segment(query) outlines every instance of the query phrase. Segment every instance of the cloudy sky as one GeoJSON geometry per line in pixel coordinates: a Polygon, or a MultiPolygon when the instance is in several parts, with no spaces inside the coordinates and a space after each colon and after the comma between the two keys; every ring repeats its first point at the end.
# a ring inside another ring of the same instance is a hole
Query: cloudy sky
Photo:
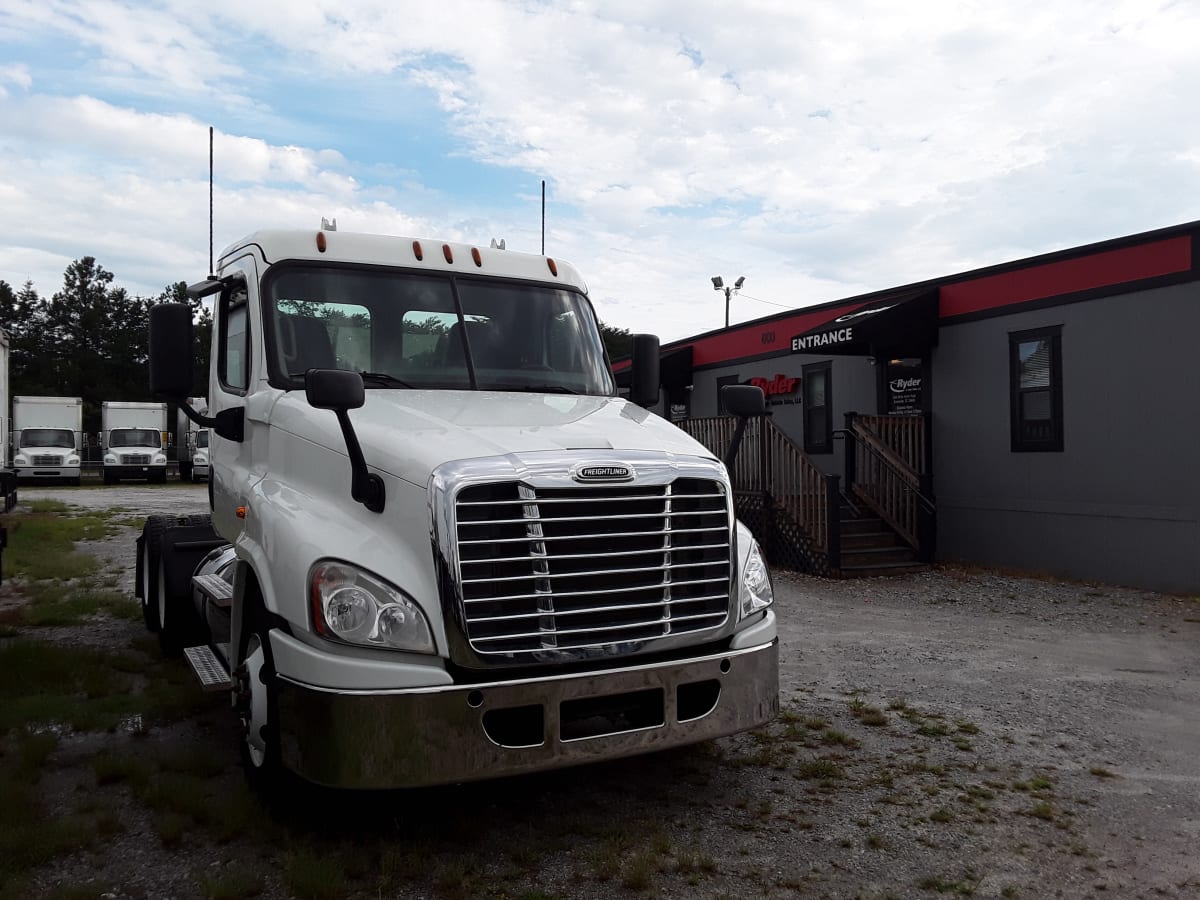
{"type": "Polygon", "coordinates": [[[216,249],[261,226],[318,226],[321,216],[337,217],[339,228],[486,243],[502,236],[511,249],[541,249],[541,180],[547,182],[546,251],[580,266],[603,321],[671,340],[722,326],[725,302],[709,278],[747,279],[730,306],[733,321],[1200,218],[1200,5],[1192,0],[1035,0],[808,0],[603,0],[439,0],[220,0],[138,3],[113,0],[0,0],[0,279],[53,294],[71,260],[91,254],[132,292],[153,296],[172,281],[200,279],[208,267],[208,126],[215,127],[216,249]]]}

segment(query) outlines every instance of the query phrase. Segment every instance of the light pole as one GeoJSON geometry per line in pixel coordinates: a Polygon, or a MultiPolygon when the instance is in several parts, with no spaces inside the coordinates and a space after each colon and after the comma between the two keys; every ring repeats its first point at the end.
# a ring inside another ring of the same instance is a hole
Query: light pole
{"type": "Polygon", "coordinates": [[[725,286],[722,276],[713,276],[711,280],[713,284],[714,290],[723,291],[725,295],[725,327],[729,328],[729,321],[730,299],[732,294],[740,290],[745,280],[745,276],[740,276],[732,286],[725,286]]]}

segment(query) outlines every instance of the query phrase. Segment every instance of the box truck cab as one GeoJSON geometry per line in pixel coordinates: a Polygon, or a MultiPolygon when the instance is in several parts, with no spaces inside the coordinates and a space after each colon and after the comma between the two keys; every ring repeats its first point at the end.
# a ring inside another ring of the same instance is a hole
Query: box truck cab
{"type": "Polygon", "coordinates": [[[151,482],[162,483],[166,480],[166,456],[164,446],[164,437],[167,426],[167,409],[165,403],[150,402],[106,401],[102,404],[102,437],[104,482],[110,485],[126,478],[143,478],[151,482]]]}
{"type": "Polygon", "coordinates": [[[77,397],[50,397],[16,396],[13,400],[13,422],[14,466],[20,480],[64,479],[76,485],[80,484],[81,466],[80,445],[82,429],[82,399],[77,397]]]}
{"type": "MultiPolygon", "coordinates": [[[[356,788],[387,788],[456,782],[626,756],[716,737],[762,725],[777,711],[777,642],[770,575],[751,533],[735,519],[727,467],[703,446],[660,417],[619,396],[582,278],[572,265],[553,258],[447,242],[312,230],[258,232],[223,251],[216,273],[188,291],[215,299],[209,402],[211,523],[153,515],[139,540],[138,587],[147,621],[169,651],[183,647],[204,684],[232,692],[246,770],[254,784],[271,784],[284,768],[318,784],[356,788]]],[[[155,395],[179,403],[191,386],[191,310],[186,304],[164,304],[151,310],[151,384],[155,395]]],[[[658,401],[658,339],[638,336],[634,398],[647,405],[658,401]]]]}
{"type": "MultiPolygon", "coordinates": [[[[186,415],[182,409],[176,411],[175,445],[180,480],[195,482],[208,477],[208,449],[209,437],[207,431],[186,415]]],[[[186,400],[189,407],[202,415],[207,415],[207,400],[202,397],[193,397],[186,400]]]]}

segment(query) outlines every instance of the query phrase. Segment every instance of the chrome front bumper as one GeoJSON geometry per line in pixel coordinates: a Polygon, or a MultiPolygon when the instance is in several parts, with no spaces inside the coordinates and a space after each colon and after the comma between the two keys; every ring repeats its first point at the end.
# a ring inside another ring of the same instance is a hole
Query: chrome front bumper
{"type": "Polygon", "coordinates": [[[543,770],[652,752],[744,731],[769,722],[778,712],[778,641],[689,660],[574,675],[392,692],[329,691],[278,678],[278,705],[283,763],[303,777],[318,784],[346,788],[401,788],[454,783],[543,770]]]}

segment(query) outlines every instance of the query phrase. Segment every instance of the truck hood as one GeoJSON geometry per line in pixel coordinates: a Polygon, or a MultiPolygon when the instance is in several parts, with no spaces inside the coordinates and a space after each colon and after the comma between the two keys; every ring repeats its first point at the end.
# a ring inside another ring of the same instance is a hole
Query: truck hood
{"type": "MultiPolygon", "coordinates": [[[[391,390],[367,390],[365,405],[349,413],[368,465],[423,487],[434,468],[447,461],[540,451],[632,450],[655,451],[710,458],[714,455],[680,429],[653,413],[619,398],[510,392],[391,390]]],[[[344,454],[346,446],[334,413],[310,408],[301,392],[289,392],[278,401],[271,414],[271,425],[344,454]]]]}

